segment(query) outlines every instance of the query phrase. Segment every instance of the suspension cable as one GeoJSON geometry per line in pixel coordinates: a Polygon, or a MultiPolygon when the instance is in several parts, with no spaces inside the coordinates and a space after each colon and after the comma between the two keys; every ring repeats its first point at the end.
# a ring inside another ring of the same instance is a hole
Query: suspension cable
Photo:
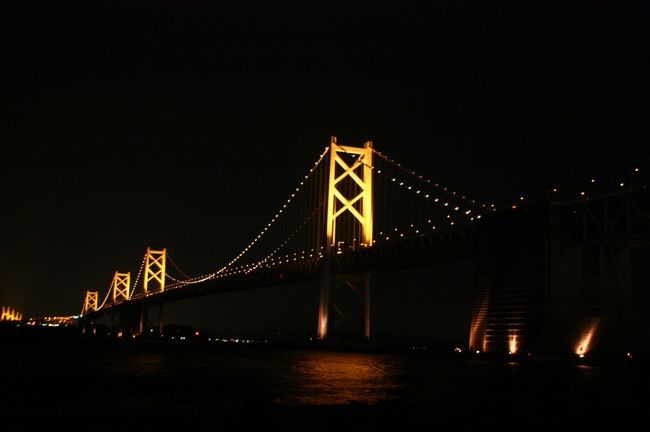
{"type": "Polygon", "coordinates": [[[322,161],[329,150],[329,147],[326,147],[323,153],[319,157],[314,165],[304,177],[303,179],[295,190],[285,202],[278,210],[275,215],[271,220],[251,242],[236,256],[231,261],[215,273],[220,274],[244,256],[267,232],[270,227],[280,218],[287,206],[292,202],[292,198],[301,190],[305,182],[306,181],[311,178],[316,169],[322,161]]]}
{"type": "Polygon", "coordinates": [[[174,268],[184,277],[187,279],[191,279],[191,277],[189,276],[179,268],[179,267],[175,262],[172,257],[171,254],[167,253],[167,257],[171,263],[174,268]]]}
{"type": "Polygon", "coordinates": [[[101,305],[101,306],[98,307],[97,310],[102,309],[106,303],[109,297],[113,287],[113,283],[114,279],[110,281],[112,282],[111,283],[106,295],[101,305]]]}
{"type": "Polygon", "coordinates": [[[278,247],[266,256],[253,264],[258,264],[263,262],[269,259],[279,252],[282,248],[286,246],[291,239],[295,237],[297,233],[301,231],[307,223],[311,220],[318,210],[324,205],[322,201],[319,206],[315,209],[312,212],[299,226],[299,227],[294,230],[278,247]]]}
{"type": "Polygon", "coordinates": [[[139,269],[132,289],[129,295],[129,299],[130,301],[133,296],[134,292],[136,291],[137,285],[141,276],[143,268],[144,268],[146,260],[147,255],[146,253],[143,257],[141,264],[139,269]]]}
{"type": "Polygon", "coordinates": [[[486,204],[477,202],[477,201],[470,199],[463,195],[460,195],[453,191],[449,190],[445,187],[433,182],[429,179],[425,178],[421,175],[419,175],[413,170],[404,167],[393,159],[374,149],[373,150],[374,153],[387,162],[391,164],[408,175],[428,185],[433,187],[439,191],[450,196],[452,196],[469,204],[475,207],[479,207],[485,209],[489,208],[486,204]]]}

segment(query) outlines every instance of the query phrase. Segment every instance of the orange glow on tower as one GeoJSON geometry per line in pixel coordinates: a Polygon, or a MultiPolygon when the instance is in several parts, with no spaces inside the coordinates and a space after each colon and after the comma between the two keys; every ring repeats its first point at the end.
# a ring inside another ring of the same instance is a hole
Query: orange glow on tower
{"type": "Polygon", "coordinates": [[[486,351],[487,345],[486,334],[485,336],[488,309],[489,299],[489,293],[487,289],[482,289],[481,291],[476,293],[473,302],[471,323],[470,327],[469,348],[471,350],[479,350],[486,351]]]}
{"type": "Polygon", "coordinates": [[[508,346],[509,350],[509,354],[513,355],[517,353],[518,349],[518,342],[516,333],[512,332],[509,336],[508,346]]]}
{"type": "Polygon", "coordinates": [[[0,321],[21,321],[23,317],[22,318],[22,313],[19,312],[9,307],[2,306],[0,317],[0,321]]]}
{"type": "MultiPolygon", "coordinates": [[[[326,230],[326,260],[321,278],[321,287],[319,308],[318,333],[318,340],[327,339],[329,314],[329,294],[331,281],[329,263],[338,243],[336,234],[337,222],[342,215],[349,212],[362,229],[362,237],[359,247],[371,247],[373,242],[373,149],[371,141],[366,142],[363,147],[351,147],[337,144],[336,137],[332,137],[329,149],[329,173],[326,230]],[[358,189],[353,196],[347,196],[342,184],[347,178],[357,185],[358,189]],[[353,162],[347,161],[342,157],[344,154],[358,156],[353,162]],[[356,205],[360,201],[360,206],[356,205]]],[[[364,335],[368,340],[370,336],[369,305],[369,295],[365,300],[364,335]]],[[[369,293],[369,279],[366,279],[365,293],[369,293]]]]}
{"type": "Polygon", "coordinates": [[[579,357],[583,358],[588,351],[592,348],[592,343],[593,339],[598,327],[600,319],[598,318],[594,318],[589,325],[586,330],[581,336],[575,348],[575,352],[579,357]]]}
{"type": "Polygon", "coordinates": [[[98,296],[99,295],[98,291],[87,291],[85,296],[83,309],[82,310],[82,315],[88,312],[96,311],[99,309],[98,296]]]}
{"type": "Polygon", "coordinates": [[[157,291],[161,292],[165,292],[166,261],[166,248],[159,250],[154,250],[147,246],[144,282],[144,290],[145,294],[149,294],[149,287],[152,283],[157,284],[157,291]]]}
{"type": "Polygon", "coordinates": [[[130,272],[126,273],[120,273],[116,271],[114,275],[112,286],[113,303],[116,303],[120,301],[128,301],[130,298],[130,272]]]}

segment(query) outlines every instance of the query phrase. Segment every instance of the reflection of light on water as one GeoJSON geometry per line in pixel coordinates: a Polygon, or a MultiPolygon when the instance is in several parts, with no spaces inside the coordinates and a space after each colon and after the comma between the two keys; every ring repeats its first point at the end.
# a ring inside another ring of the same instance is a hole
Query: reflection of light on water
{"type": "Polygon", "coordinates": [[[594,318],[589,325],[586,330],[581,336],[580,340],[576,346],[575,353],[582,359],[589,350],[590,350],[593,338],[599,324],[599,318],[594,318]]]}
{"type": "Polygon", "coordinates": [[[276,402],[301,405],[335,405],[356,402],[368,404],[373,404],[393,398],[391,393],[401,386],[394,378],[398,374],[388,357],[371,355],[342,353],[313,352],[306,355],[297,362],[294,369],[295,383],[292,383],[296,393],[286,395],[276,402]]]}
{"type": "Polygon", "coordinates": [[[486,290],[480,301],[480,304],[473,314],[471,324],[470,332],[469,349],[472,350],[481,350],[486,351],[487,345],[487,341],[485,337],[485,324],[487,315],[488,303],[488,294],[486,290]]]}
{"type": "Polygon", "coordinates": [[[516,354],[518,349],[517,335],[513,332],[509,335],[509,340],[508,344],[509,348],[509,354],[516,354]]]}

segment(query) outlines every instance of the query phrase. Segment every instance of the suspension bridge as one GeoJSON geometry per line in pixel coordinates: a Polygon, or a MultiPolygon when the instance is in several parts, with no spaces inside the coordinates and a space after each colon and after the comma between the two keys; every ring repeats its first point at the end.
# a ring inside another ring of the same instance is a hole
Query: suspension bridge
{"type": "MultiPolygon", "coordinates": [[[[584,342],[585,335],[608,322],[616,328],[619,324],[606,307],[606,285],[622,286],[634,278],[650,285],[646,272],[636,276],[636,266],[620,277],[613,271],[635,260],[645,260],[650,246],[650,196],[645,188],[627,188],[611,194],[565,202],[548,202],[497,212],[493,204],[482,203],[447,188],[405,167],[366,142],[363,147],[340,146],[335,136],[268,221],[229,262],[205,274],[191,277],[184,273],[166,249],[147,249],[134,279],[130,272],[116,272],[106,293],[86,291],[81,314],[82,328],[91,330],[98,318],[109,315],[122,334],[139,335],[149,328],[152,317],[162,331],[162,306],[168,302],[232,291],[320,280],[320,299],[316,327],[317,339],[325,340],[332,331],[346,325],[354,326],[365,339],[371,336],[370,296],[373,272],[466,260],[475,260],[477,269],[468,347],[477,351],[518,353],[526,350],[587,352],[592,342],[584,342]],[[599,286],[594,295],[587,286],[599,286]]],[[[629,309],[630,317],[642,312],[632,311],[635,298],[632,293],[616,306],[629,309]]],[[[637,324],[632,318],[629,331],[639,337],[637,324]]]]}

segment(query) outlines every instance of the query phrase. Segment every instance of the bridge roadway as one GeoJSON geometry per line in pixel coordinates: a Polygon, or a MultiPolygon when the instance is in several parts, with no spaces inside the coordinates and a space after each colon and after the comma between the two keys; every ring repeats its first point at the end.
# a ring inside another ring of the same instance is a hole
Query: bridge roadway
{"type": "MultiPolygon", "coordinates": [[[[480,340],[482,349],[486,346],[502,350],[510,330],[500,324],[505,304],[509,312],[524,317],[519,339],[538,351],[566,351],[571,345],[569,329],[583,324],[585,313],[596,304],[604,317],[613,320],[617,310],[624,307],[629,334],[640,340],[645,340],[645,310],[640,305],[647,304],[645,288],[633,287],[631,281],[648,281],[648,266],[638,265],[650,258],[650,189],[641,188],[570,203],[544,202],[491,214],[478,223],[452,227],[425,236],[380,242],[373,247],[349,251],[333,256],[330,266],[332,273],[347,274],[395,270],[469,259],[477,263],[477,285],[474,290],[472,327],[476,336],[470,338],[470,345],[480,340]],[[607,251],[600,254],[599,267],[586,271],[590,261],[580,258],[594,255],[595,250],[607,251]],[[632,301],[622,304],[616,302],[616,291],[633,289],[637,294],[629,294],[632,301]],[[543,329],[554,336],[541,341],[535,334],[544,334],[543,329]],[[584,292],[599,292],[598,297],[583,298],[584,292]],[[517,289],[519,302],[513,302],[510,293],[517,289]],[[482,299],[491,299],[493,307],[488,307],[482,299]]],[[[293,261],[244,274],[236,274],[147,295],[137,295],[132,299],[83,315],[82,322],[92,322],[105,315],[117,313],[121,320],[132,324],[147,307],[209,295],[320,280],[324,265],[322,258],[293,261]]],[[[610,339],[621,340],[619,333],[610,339]]]]}
{"type": "MultiPolygon", "coordinates": [[[[362,273],[372,271],[394,270],[455,261],[473,259],[475,226],[467,226],[444,232],[413,238],[382,242],[370,248],[359,249],[334,255],[331,263],[332,273],[362,273]]],[[[118,312],[125,308],[160,305],[171,302],[222,293],[320,280],[324,258],[303,259],[252,271],[247,274],[239,274],[213,279],[155,293],[134,295],[132,299],[115,304],[107,304],[101,309],[84,315],[84,320],[93,321],[106,314],[118,312]]]]}

